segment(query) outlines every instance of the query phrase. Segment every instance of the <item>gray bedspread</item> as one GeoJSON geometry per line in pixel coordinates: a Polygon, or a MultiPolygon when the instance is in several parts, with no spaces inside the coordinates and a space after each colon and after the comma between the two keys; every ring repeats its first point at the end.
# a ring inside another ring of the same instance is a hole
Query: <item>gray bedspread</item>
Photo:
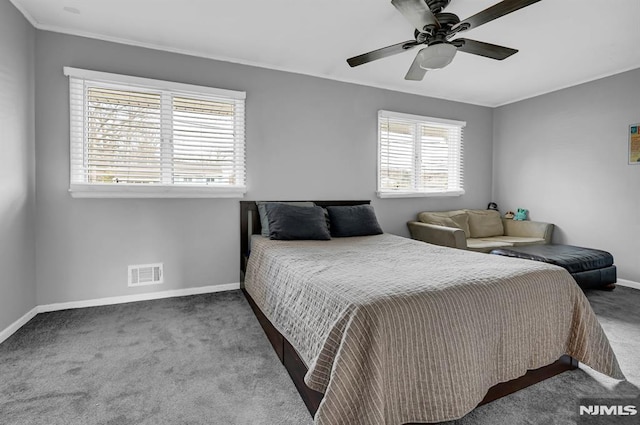
{"type": "Polygon", "coordinates": [[[309,387],[326,394],[314,420],[319,425],[356,424],[400,424],[412,422],[434,422],[460,418],[476,407],[491,386],[524,375],[527,370],[544,366],[567,354],[598,371],[615,378],[624,379],[614,354],[584,294],[565,270],[548,264],[441,247],[387,234],[375,236],[334,239],[330,241],[272,241],[265,238],[253,241],[245,282],[245,288],[266,316],[294,347],[309,369],[304,381],[309,387]]]}

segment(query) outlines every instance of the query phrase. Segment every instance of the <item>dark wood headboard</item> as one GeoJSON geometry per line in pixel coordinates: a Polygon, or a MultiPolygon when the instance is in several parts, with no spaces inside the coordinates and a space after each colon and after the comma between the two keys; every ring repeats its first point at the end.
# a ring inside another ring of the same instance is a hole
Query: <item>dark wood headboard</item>
{"type": "MultiPolygon", "coordinates": [[[[242,283],[244,280],[244,273],[246,270],[246,263],[249,254],[250,240],[251,235],[261,233],[261,224],[256,201],[240,201],[240,226],[241,234],[240,255],[241,273],[240,278],[242,283]]],[[[351,201],[310,201],[321,207],[332,206],[348,206],[355,205],[370,204],[370,200],[355,200],[351,201]]],[[[299,201],[272,201],[275,202],[301,202],[299,201]]]]}

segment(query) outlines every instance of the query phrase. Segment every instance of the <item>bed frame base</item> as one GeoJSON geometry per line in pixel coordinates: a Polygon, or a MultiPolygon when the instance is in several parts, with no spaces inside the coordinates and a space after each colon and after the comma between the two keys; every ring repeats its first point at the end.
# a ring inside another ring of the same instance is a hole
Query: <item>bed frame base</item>
{"type": "Polygon", "coordinates": [[[244,288],[241,288],[244,294],[273,348],[289,374],[300,395],[312,416],[314,416],[319,406],[324,394],[311,389],[304,382],[304,377],[308,370],[293,347],[271,323],[262,312],[244,288]]]}
{"type": "MultiPolygon", "coordinates": [[[[313,417],[319,406],[324,394],[310,389],[304,382],[304,377],[308,370],[293,347],[271,323],[262,312],[248,293],[242,288],[244,294],[247,300],[279,358],[287,370],[310,413],[313,417]]],[[[488,403],[561,373],[578,367],[578,361],[569,356],[565,355],[553,363],[535,370],[529,370],[525,375],[510,381],[498,384],[490,388],[484,398],[478,406],[488,403]]]]}

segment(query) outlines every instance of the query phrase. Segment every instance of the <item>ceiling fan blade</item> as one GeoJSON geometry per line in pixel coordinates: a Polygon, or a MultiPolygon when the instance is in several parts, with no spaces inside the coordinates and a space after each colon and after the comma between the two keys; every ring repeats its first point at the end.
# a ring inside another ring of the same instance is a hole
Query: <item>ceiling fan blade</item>
{"type": "Polygon", "coordinates": [[[472,29],[491,21],[540,1],[541,0],[505,0],[492,6],[468,18],[455,27],[464,27],[461,31],[464,30],[472,29]]]}
{"type": "Polygon", "coordinates": [[[498,60],[502,60],[518,52],[518,50],[505,47],[484,42],[461,38],[453,41],[452,43],[457,44],[456,42],[463,41],[464,43],[457,49],[463,52],[482,56],[498,60]]]}
{"type": "Polygon", "coordinates": [[[435,25],[438,29],[440,26],[436,18],[427,5],[424,0],[391,0],[392,5],[420,32],[425,32],[425,27],[429,25],[435,25]]]}
{"type": "Polygon", "coordinates": [[[352,67],[358,66],[369,62],[390,56],[401,53],[416,46],[417,44],[414,39],[396,44],[379,49],[366,53],[347,59],[348,64],[352,67]]]}
{"type": "Polygon", "coordinates": [[[405,77],[405,80],[420,81],[423,79],[427,71],[427,70],[420,67],[420,64],[423,58],[421,54],[426,48],[419,51],[411,65],[405,77]]]}

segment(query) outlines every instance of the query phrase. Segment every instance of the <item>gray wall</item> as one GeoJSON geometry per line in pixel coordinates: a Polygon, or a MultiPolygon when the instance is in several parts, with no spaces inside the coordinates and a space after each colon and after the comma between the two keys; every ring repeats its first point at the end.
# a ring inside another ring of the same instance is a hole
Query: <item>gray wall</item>
{"type": "Polygon", "coordinates": [[[554,239],[558,242],[603,249],[611,252],[614,256],[620,278],[640,282],[640,165],[628,165],[628,125],[640,122],[640,97],[637,89],[640,84],[640,69],[621,74],[502,107],[494,111],[494,196],[502,210],[524,207],[530,209],[532,219],[551,222],[557,225],[554,239]]]}
{"type": "Polygon", "coordinates": [[[35,209],[34,110],[34,50],[35,30],[7,0],[0,0],[0,7],[0,332],[36,305],[35,243],[35,209]]]}
{"type": "Polygon", "coordinates": [[[36,136],[38,224],[37,245],[38,303],[42,304],[132,294],[142,292],[239,282],[239,200],[168,200],[120,200],[72,199],[67,192],[69,168],[68,81],[61,71],[67,66],[210,86],[247,92],[247,139],[248,199],[372,199],[382,226],[386,232],[407,235],[405,222],[422,210],[440,210],[462,207],[485,207],[491,195],[493,110],[488,108],[416,96],[304,76],[47,32],[38,31],[36,45],[36,136]],[[434,198],[381,200],[376,198],[376,121],[380,109],[467,121],[465,144],[467,194],[458,198],[434,198]],[[126,285],[127,264],[165,262],[165,285],[130,289],[126,285]]]}

